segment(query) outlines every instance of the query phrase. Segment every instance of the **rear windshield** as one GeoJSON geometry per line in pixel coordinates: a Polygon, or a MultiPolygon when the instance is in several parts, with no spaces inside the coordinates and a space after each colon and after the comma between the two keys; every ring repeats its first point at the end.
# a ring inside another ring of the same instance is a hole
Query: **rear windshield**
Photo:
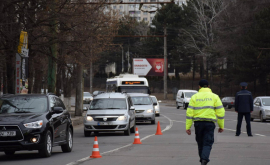
{"type": "Polygon", "coordinates": [[[134,105],[151,105],[152,103],[152,101],[150,97],[146,96],[146,97],[141,96],[137,96],[135,97],[131,97],[133,104],[134,105]]]}
{"type": "Polygon", "coordinates": [[[151,98],[153,102],[153,103],[157,103],[157,101],[156,97],[151,97],[151,98]]]}
{"type": "Polygon", "coordinates": [[[197,93],[195,92],[185,92],[185,96],[186,98],[190,98],[195,94],[197,93]]]}
{"type": "Polygon", "coordinates": [[[47,97],[45,96],[17,96],[13,97],[5,98],[0,98],[0,114],[13,113],[40,113],[48,111],[48,104],[47,97]]]}
{"type": "Polygon", "coordinates": [[[110,109],[119,109],[126,110],[127,108],[126,99],[111,99],[107,98],[109,99],[94,99],[91,104],[89,109],[91,110],[95,110],[110,109]]]}

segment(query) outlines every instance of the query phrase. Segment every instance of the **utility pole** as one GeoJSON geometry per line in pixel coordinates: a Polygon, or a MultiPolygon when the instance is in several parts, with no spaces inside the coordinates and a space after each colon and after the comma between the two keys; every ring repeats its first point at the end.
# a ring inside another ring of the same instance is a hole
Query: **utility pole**
{"type": "Polygon", "coordinates": [[[166,101],[167,97],[167,28],[165,24],[164,31],[164,98],[166,101]]]}
{"type": "MultiPolygon", "coordinates": [[[[92,94],[93,92],[92,86],[93,86],[93,63],[92,63],[92,53],[91,53],[91,60],[90,60],[90,92],[92,94]]],[[[92,52],[92,51],[91,51],[92,52]]]]}
{"type": "Polygon", "coordinates": [[[124,54],[123,50],[123,46],[121,44],[120,46],[122,49],[122,72],[124,72],[124,63],[123,52],[124,54]]]}

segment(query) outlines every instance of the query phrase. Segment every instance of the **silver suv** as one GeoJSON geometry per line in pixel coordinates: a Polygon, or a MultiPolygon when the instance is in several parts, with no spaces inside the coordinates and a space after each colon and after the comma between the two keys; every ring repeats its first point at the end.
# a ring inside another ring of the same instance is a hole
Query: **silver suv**
{"type": "Polygon", "coordinates": [[[155,124],[155,111],[154,106],[158,105],[156,104],[158,103],[153,103],[152,99],[150,97],[148,94],[136,93],[129,93],[129,95],[131,98],[133,104],[135,108],[136,116],[136,121],[151,121],[151,124],[155,124]]]}
{"type": "Polygon", "coordinates": [[[84,120],[84,134],[86,137],[90,136],[92,132],[96,133],[101,132],[124,131],[124,134],[129,136],[131,133],[135,133],[136,126],[135,117],[135,109],[132,104],[131,98],[127,94],[123,93],[101,93],[94,97],[93,101],[91,102],[84,120]]]}

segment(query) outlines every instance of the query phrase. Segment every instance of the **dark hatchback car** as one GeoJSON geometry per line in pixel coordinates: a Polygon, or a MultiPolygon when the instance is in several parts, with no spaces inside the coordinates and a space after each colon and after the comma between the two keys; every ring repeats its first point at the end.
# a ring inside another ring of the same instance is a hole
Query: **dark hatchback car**
{"type": "Polygon", "coordinates": [[[0,99],[0,152],[5,152],[6,155],[13,155],[15,151],[26,150],[38,150],[40,155],[43,157],[47,157],[51,156],[52,151],[52,147],[57,146],[61,146],[63,152],[71,152],[73,144],[73,128],[71,119],[69,114],[60,98],[54,95],[50,94],[27,94],[25,95],[3,95],[0,99]]]}
{"type": "Polygon", "coordinates": [[[225,98],[221,98],[223,99],[221,100],[224,107],[230,109],[234,107],[235,105],[234,106],[235,98],[236,97],[223,97],[225,98]]]}

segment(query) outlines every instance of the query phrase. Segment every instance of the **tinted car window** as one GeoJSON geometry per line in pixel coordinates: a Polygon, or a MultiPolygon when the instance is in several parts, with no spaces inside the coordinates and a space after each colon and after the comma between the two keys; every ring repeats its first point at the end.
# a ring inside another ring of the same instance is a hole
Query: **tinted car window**
{"type": "Polygon", "coordinates": [[[194,92],[185,92],[185,96],[186,98],[190,98],[195,94],[197,93],[194,92]]]}
{"type": "Polygon", "coordinates": [[[121,109],[125,110],[127,109],[126,100],[127,99],[94,99],[91,104],[90,106],[90,110],[94,110],[107,109],[121,109]]]}
{"type": "Polygon", "coordinates": [[[263,98],[262,101],[262,105],[265,106],[270,106],[270,98],[263,98]]]}
{"type": "Polygon", "coordinates": [[[5,98],[0,98],[0,114],[9,113],[28,113],[26,112],[33,113],[37,113],[46,112],[47,110],[47,100],[46,96],[36,96],[32,97],[28,96],[17,96],[13,97],[5,98]]]}
{"type": "Polygon", "coordinates": [[[148,105],[152,104],[152,101],[150,97],[146,97],[138,96],[136,97],[131,97],[132,101],[134,105],[148,105]]]}
{"type": "Polygon", "coordinates": [[[65,107],[61,99],[57,97],[55,97],[56,105],[58,107],[63,107],[61,108],[65,109],[65,107]]]}
{"type": "Polygon", "coordinates": [[[86,96],[92,96],[90,93],[86,92],[84,92],[83,95],[86,96]]]}

